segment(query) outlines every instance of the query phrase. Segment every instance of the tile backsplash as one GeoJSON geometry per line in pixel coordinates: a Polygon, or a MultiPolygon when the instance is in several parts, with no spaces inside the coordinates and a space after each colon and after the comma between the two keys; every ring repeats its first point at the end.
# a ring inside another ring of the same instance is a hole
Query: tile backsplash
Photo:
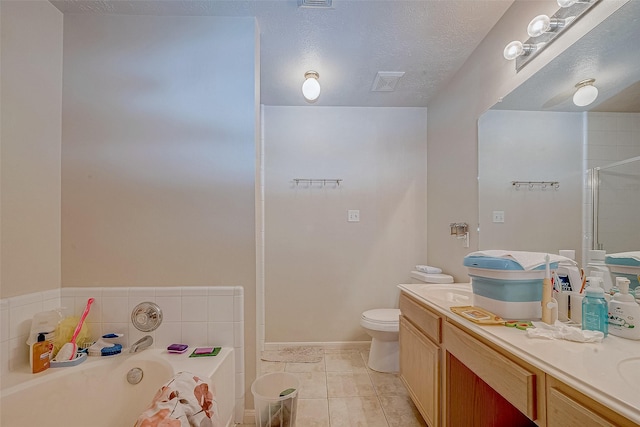
{"type": "Polygon", "coordinates": [[[148,334],[154,337],[153,347],[164,348],[173,343],[184,343],[193,346],[204,345],[234,347],[235,355],[237,394],[243,396],[244,382],[244,295],[242,286],[222,287],[190,287],[64,288],[14,297],[0,300],[0,376],[29,364],[27,340],[33,316],[37,313],[62,307],[64,316],[81,316],[89,297],[95,298],[86,321],[93,339],[107,333],[124,333],[121,344],[126,347],[148,334]],[[139,303],[145,301],[155,302],[163,311],[163,321],[159,328],[149,333],[138,331],[131,323],[131,311],[139,303]]]}

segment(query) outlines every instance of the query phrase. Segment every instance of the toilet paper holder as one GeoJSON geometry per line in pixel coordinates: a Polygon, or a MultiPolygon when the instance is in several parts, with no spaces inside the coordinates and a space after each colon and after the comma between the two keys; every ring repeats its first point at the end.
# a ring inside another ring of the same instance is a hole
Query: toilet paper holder
{"type": "Polygon", "coordinates": [[[450,235],[456,236],[457,239],[463,239],[463,246],[468,249],[469,245],[469,237],[468,224],[464,222],[460,223],[450,223],[450,235]]]}

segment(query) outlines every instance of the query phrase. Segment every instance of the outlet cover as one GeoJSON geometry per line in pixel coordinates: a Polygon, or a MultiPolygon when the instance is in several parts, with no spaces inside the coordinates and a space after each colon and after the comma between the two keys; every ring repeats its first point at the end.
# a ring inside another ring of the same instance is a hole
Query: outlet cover
{"type": "Polygon", "coordinates": [[[360,211],[358,210],[348,210],[348,222],[359,222],[360,220],[360,211]]]}
{"type": "Polygon", "coordinates": [[[493,211],[493,223],[504,223],[505,221],[505,215],[504,211],[493,211]]]}

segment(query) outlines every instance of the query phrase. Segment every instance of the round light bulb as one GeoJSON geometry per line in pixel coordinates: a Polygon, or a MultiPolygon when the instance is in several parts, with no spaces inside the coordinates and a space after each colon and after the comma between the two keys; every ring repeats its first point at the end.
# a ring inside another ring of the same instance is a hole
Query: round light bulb
{"type": "Polygon", "coordinates": [[[578,1],[576,0],[557,0],[557,4],[561,7],[563,8],[567,8],[572,6],[578,1]]]}
{"type": "Polygon", "coordinates": [[[550,30],[551,28],[551,22],[550,18],[546,15],[538,15],[530,22],[527,28],[528,35],[531,37],[537,37],[550,30]]]}
{"type": "Polygon", "coordinates": [[[524,53],[524,49],[523,44],[519,41],[511,41],[505,48],[503,54],[505,59],[510,60],[515,59],[520,56],[524,53]]]}
{"type": "Polygon", "coordinates": [[[594,102],[598,95],[598,89],[591,84],[587,84],[583,86],[580,86],[573,96],[573,101],[575,105],[581,107],[586,106],[594,102]]]}
{"type": "Polygon", "coordinates": [[[305,75],[305,80],[302,86],[302,92],[304,97],[309,101],[315,101],[319,97],[320,93],[320,85],[318,81],[318,73],[312,72],[307,72],[305,75]]]}

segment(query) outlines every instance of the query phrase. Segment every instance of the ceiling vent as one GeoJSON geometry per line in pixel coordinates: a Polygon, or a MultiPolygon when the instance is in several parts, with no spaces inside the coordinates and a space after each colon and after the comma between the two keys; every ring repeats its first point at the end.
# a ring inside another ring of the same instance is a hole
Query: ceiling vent
{"type": "Polygon", "coordinates": [[[298,6],[304,8],[332,8],[332,0],[298,0],[298,6]]]}
{"type": "Polygon", "coordinates": [[[376,76],[372,86],[371,91],[385,92],[390,91],[394,91],[397,84],[399,80],[406,72],[387,72],[379,71],[376,76]]]}

